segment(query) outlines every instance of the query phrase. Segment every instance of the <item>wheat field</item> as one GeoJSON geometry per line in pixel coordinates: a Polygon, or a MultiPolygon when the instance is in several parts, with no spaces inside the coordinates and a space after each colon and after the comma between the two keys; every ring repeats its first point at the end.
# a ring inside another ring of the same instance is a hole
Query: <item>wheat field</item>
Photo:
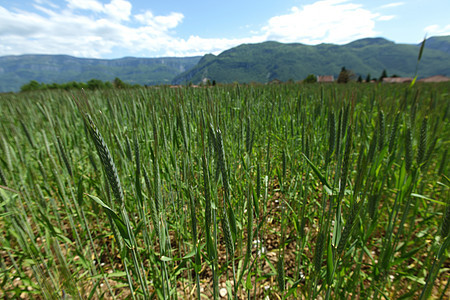
{"type": "Polygon", "coordinates": [[[354,83],[345,85],[327,84],[230,85],[200,88],[187,87],[179,88],[160,87],[87,91],[47,91],[0,95],[0,297],[32,299],[439,299],[449,299],[450,185],[447,153],[450,139],[450,84],[387,85],[354,83]]]}

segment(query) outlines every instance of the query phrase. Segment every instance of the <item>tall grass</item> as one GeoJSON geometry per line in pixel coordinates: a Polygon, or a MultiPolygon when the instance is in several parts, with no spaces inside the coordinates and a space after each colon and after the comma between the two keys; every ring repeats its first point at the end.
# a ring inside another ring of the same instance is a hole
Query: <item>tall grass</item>
{"type": "Polygon", "coordinates": [[[448,294],[449,198],[450,175],[447,160],[450,132],[448,119],[450,86],[446,84],[432,85],[416,83],[412,86],[362,85],[338,85],[219,86],[212,88],[157,88],[66,93],[55,91],[0,95],[0,297],[99,299],[187,299],[191,298],[268,299],[369,299],[446,298],[448,294]]]}

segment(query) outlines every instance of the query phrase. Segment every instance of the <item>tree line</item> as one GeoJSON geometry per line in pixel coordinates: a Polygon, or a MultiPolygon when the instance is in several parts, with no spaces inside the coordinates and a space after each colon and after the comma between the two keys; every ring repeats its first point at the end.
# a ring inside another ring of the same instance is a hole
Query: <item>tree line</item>
{"type": "MultiPolygon", "coordinates": [[[[82,89],[80,88],[91,90],[106,89],[117,88],[122,89],[138,87],[142,85],[136,84],[131,84],[123,82],[120,78],[116,77],[113,81],[104,81],[97,79],[92,79],[86,82],[79,82],[73,81],[65,83],[50,83],[52,84],[43,83],[33,80],[21,86],[20,91],[22,92],[42,90],[53,90],[62,89],[66,90],[75,89],[82,89]]],[[[346,83],[355,80],[355,75],[352,71],[345,68],[345,65],[341,70],[336,81],[338,83],[346,83]]],[[[317,76],[313,74],[309,74],[303,81],[303,83],[312,83],[317,82],[317,76]]],[[[378,79],[378,81],[382,81],[383,78],[388,77],[385,69],[378,79]]],[[[370,74],[368,74],[364,82],[369,82],[373,80],[377,80],[376,78],[372,78],[370,74]]],[[[212,83],[209,81],[203,85],[212,86],[217,85],[214,79],[212,83]]],[[[363,81],[361,76],[359,76],[356,81],[361,82],[363,81]]],[[[397,77],[395,74],[391,77],[397,77]]]]}
{"type": "Polygon", "coordinates": [[[79,82],[73,81],[65,83],[50,83],[52,84],[40,83],[35,80],[31,80],[31,81],[21,86],[20,90],[21,92],[41,90],[51,90],[62,89],[66,90],[75,89],[82,89],[80,88],[91,90],[105,89],[116,88],[123,89],[137,87],[141,85],[135,84],[131,84],[123,82],[120,78],[116,77],[113,81],[104,81],[97,79],[92,79],[86,82],[79,82]]]}
{"type": "MultiPolygon", "coordinates": [[[[345,66],[343,67],[342,67],[340,72],[336,81],[338,83],[347,83],[355,80],[356,76],[352,70],[348,70],[345,66]]],[[[388,77],[387,72],[384,68],[381,75],[379,78],[373,77],[371,77],[370,73],[368,74],[367,75],[364,81],[365,82],[377,81],[381,82],[384,78],[388,77]]],[[[309,74],[303,81],[305,83],[313,83],[317,82],[317,76],[313,74],[309,74]]],[[[358,82],[363,82],[363,78],[360,74],[356,80],[358,82]]],[[[390,77],[398,77],[398,76],[394,74],[390,77]]]]}

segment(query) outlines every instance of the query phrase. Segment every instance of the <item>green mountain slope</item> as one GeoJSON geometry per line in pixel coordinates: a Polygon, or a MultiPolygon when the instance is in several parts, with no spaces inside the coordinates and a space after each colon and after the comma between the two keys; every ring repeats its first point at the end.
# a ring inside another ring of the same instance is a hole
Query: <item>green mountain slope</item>
{"type": "Polygon", "coordinates": [[[23,84],[27,83],[31,80],[47,83],[62,83],[72,81],[85,82],[93,78],[105,81],[112,81],[116,76],[125,82],[133,84],[149,85],[160,84],[169,84],[175,76],[195,66],[201,57],[195,57],[175,58],[171,57],[165,58],[137,58],[129,57],[109,60],[103,59],[93,59],[79,58],[63,55],[21,55],[19,56],[8,56],[0,57],[0,92],[18,91],[23,84]]]}
{"type": "Polygon", "coordinates": [[[427,39],[425,46],[425,48],[433,49],[442,51],[448,53],[450,53],[450,36],[440,36],[436,37],[431,37],[427,39]]]}
{"type": "MultiPolygon", "coordinates": [[[[414,76],[419,49],[418,45],[397,44],[382,38],[366,38],[344,45],[323,44],[312,46],[297,43],[291,44],[284,44],[276,42],[267,42],[256,44],[244,44],[223,52],[219,56],[209,55],[204,56],[194,68],[175,77],[172,83],[199,83],[204,78],[224,83],[239,82],[268,82],[274,79],[285,81],[290,79],[297,80],[304,79],[308,74],[325,75],[332,75],[336,78],[343,66],[364,77],[369,73],[374,77],[380,76],[383,70],[387,70],[388,75],[409,76],[414,76]]],[[[428,47],[424,52],[419,69],[419,76],[424,77],[438,74],[450,76],[450,53],[436,49],[444,48],[440,46],[435,49],[428,47]]]]}
{"type": "MultiPolygon", "coordinates": [[[[63,55],[28,55],[0,57],[0,92],[18,91],[22,85],[32,80],[45,83],[77,81],[85,82],[94,78],[109,82],[117,77],[128,83],[146,85],[162,84],[199,83],[205,78],[223,83],[242,82],[268,82],[274,79],[285,81],[290,79],[297,80],[303,79],[309,74],[337,76],[343,66],[364,77],[369,73],[374,77],[380,76],[383,70],[387,70],[388,75],[409,76],[414,75],[420,45],[397,44],[382,38],[366,38],[344,45],[322,44],[315,46],[299,44],[286,44],[275,42],[266,42],[258,44],[244,44],[228,50],[217,56],[209,54],[202,57],[166,58],[134,58],[130,57],[112,60],[79,58],[63,55]]],[[[442,75],[450,76],[450,36],[428,38],[419,69],[419,77],[442,75]]]]}

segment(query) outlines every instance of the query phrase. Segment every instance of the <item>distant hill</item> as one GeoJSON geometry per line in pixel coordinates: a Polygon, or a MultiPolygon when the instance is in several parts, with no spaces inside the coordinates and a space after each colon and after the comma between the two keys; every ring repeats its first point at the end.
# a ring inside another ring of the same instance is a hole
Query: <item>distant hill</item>
{"type": "MultiPolygon", "coordinates": [[[[267,42],[255,44],[244,44],[228,50],[218,55],[205,55],[195,67],[175,77],[172,83],[177,84],[190,82],[195,83],[201,82],[203,78],[225,83],[238,82],[268,82],[275,79],[283,81],[304,79],[308,74],[325,75],[333,75],[337,77],[343,65],[364,78],[369,73],[373,77],[379,77],[385,68],[389,76],[393,75],[402,76],[414,76],[417,60],[420,45],[398,44],[382,38],[365,38],[345,45],[323,44],[312,46],[297,43],[287,44],[276,42],[267,42]]],[[[419,77],[425,77],[435,75],[450,75],[450,54],[448,50],[450,36],[428,38],[419,68],[419,77]]]]}
{"type": "MultiPolygon", "coordinates": [[[[343,66],[364,78],[370,73],[372,78],[378,78],[385,68],[389,76],[393,75],[410,77],[414,75],[420,45],[398,44],[382,38],[364,38],[345,45],[323,44],[313,46],[296,43],[286,44],[275,42],[267,42],[256,44],[244,44],[225,51],[218,55],[208,54],[202,57],[164,58],[137,58],[129,57],[118,59],[95,59],[79,58],[63,55],[25,55],[0,57],[0,92],[18,91],[22,85],[32,80],[47,83],[63,83],[73,81],[86,82],[93,78],[111,82],[116,76],[126,83],[146,85],[199,83],[205,78],[223,83],[238,82],[242,83],[257,82],[265,83],[277,79],[284,81],[291,79],[296,81],[304,79],[309,74],[337,76],[343,66]]],[[[419,77],[438,75],[450,76],[450,36],[428,37],[419,69],[419,77]]]]}
{"type": "Polygon", "coordinates": [[[79,58],[63,55],[22,55],[18,56],[8,56],[0,57],[0,92],[18,91],[22,85],[32,80],[47,83],[62,83],[73,81],[86,82],[93,78],[105,81],[111,81],[116,77],[127,83],[144,85],[165,84],[169,84],[175,76],[195,66],[201,57],[192,57],[176,58],[172,57],[160,58],[137,58],[129,57],[118,59],[95,59],[79,58]]]}
{"type": "Polygon", "coordinates": [[[428,38],[425,44],[425,48],[439,50],[450,54],[450,36],[441,36],[437,37],[432,37],[428,38]]]}

